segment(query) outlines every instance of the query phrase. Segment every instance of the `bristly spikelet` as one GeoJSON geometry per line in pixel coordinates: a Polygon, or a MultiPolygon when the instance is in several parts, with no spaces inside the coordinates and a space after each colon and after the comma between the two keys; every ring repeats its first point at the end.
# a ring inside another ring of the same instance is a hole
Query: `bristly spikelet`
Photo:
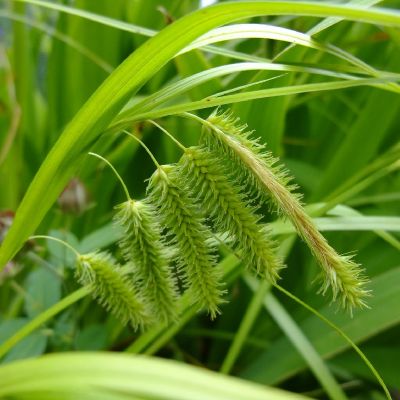
{"type": "Polygon", "coordinates": [[[259,218],[246,198],[235,185],[231,182],[219,163],[218,159],[211,155],[207,149],[200,147],[192,147],[187,149],[180,161],[181,176],[186,179],[188,186],[201,202],[204,209],[215,221],[216,227],[223,232],[227,231],[232,237],[236,247],[242,251],[243,261],[246,266],[261,276],[275,282],[278,277],[278,271],[282,266],[281,261],[275,253],[275,246],[263,224],[258,223],[259,218]]]}
{"type": "Polygon", "coordinates": [[[210,124],[208,128],[204,127],[201,139],[204,144],[210,149],[226,156],[226,164],[235,172],[235,176],[240,180],[250,186],[250,190],[255,197],[268,204],[272,203],[278,211],[285,215],[285,211],[276,197],[275,193],[265,187],[265,183],[253,172],[259,163],[264,169],[267,168],[273,174],[274,180],[282,187],[291,194],[292,198],[300,202],[301,194],[293,192],[297,189],[297,185],[292,183],[293,179],[283,165],[279,165],[279,159],[273,156],[259,140],[251,138],[252,131],[247,131],[247,125],[241,124],[239,118],[233,117],[232,113],[228,112],[221,113],[215,112],[208,117],[207,122],[210,124]]]}
{"type": "Polygon", "coordinates": [[[154,207],[145,201],[141,201],[129,200],[116,207],[118,211],[115,217],[115,222],[122,227],[124,231],[124,235],[119,244],[126,261],[132,263],[133,267],[132,274],[137,288],[140,292],[145,301],[149,306],[154,317],[160,322],[167,324],[176,320],[176,298],[175,281],[169,268],[165,245],[161,240],[160,228],[156,220],[154,207]]]}
{"type": "Polygon", "coordinates": [[[136,329],[144,327],[149,321],[149,316],[145,307],[142,302],[135,294],[135,289],[128,276],[125,268],[121,267],[114,262],[109,254],[102,252],[97,252],[79,256],[77,262],[76,276],[79,282],[84,286],[89,285],[93,296],[99,303],[112,313],[124,324],[130,323],[136,329]]]}
{"type": "Polygon", "coordinates": [[[196,204],[182,184],[178,184],[179,178],[176,173],[176,166],[166,165],[158,168],[150,179],[148,190],[148,199],[157,207],[163,225],[169,228],[173,234],[171,245],[177,247],[177,254],[176,259],[179,271],[183,276],[184,287],[189,289],[191,301],[208,311],[213,320],[219,312],[218,306],[222,301],[223,291],[221,281],[222,274],[216,265],[215,249],[209,244],[210,232],[205,224],[196,204]]]}
{"type": "Polygon", "coordinates": [[[291,192],[294,186],[287,186],[290,179],[287,174],[282,168],[275,165],[277,161],[258,141],[250,138],[250,132],[245,132],[246,126],[238,126],[238,119],[233,118],[230,113],[214,113],[208,119],[208,128],[203,131],[203,139],[209,148],[228,158],[232,169],[244,179],[249,178],[257,197],[269,197],[281,213],[289,218],[299,234],[307,244],[323,269],[322,279],[323,283],[321,290],[324,294],[330,286],[335,300],[338,298],[341,305],[351,311],[353,307],[365,306],[364,298],[370,293],[365,289],[366,280],[363,276],[361,267],[346,256],[341,256],[328,244],[326,240],[317,229],[311,218],[307,215],[302,206],[298,195],[291,192]]]}

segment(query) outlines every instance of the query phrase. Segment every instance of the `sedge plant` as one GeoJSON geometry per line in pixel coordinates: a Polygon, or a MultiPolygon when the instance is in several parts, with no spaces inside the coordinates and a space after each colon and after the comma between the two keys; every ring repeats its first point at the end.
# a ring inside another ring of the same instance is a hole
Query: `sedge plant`
{"type": "Polygon", "coordinates": [[[149,181],[146,200],[131,200],[127,187],[121,177],[110,163],[101,156],[91,153],[106,162],[112,169],[122,184],[128,200],[116,206],[115,222],[122,230],[123,234],[119,244],[125,262],[131,266],[132,278],[143,299],[150,306],[152,318],[170,324],[176,317],[177,277],[181,279],[184,289],[190,290],[193,303],[207,310],[213,319],[219,313],[218,304],[222,303],[221,274],[216,267],[216,249],[211,247],[212,234],[225,233],[229,242],[239,254],[245,266],[261,278],[275,284],[279,276],[279,271],[283,265],[277,254],[271,230],[257,211],[257,201],[261,202],[267,198],[285,217],[289,218],[323,267],[323,293],[331,286],[334,300],[339,297],[339,304],[351,311],[353,307],[366,305],[364,299],[368,292],[364,289],[365,281],[358,266],[350,261],[348,257],[338,255],[319,232],[301,205],[298,195],[292,193],[294,187],[287,184],[290,180],[283,168],[276,166],[277,160],[256,140],[249,138],[249,133],[243,133],[244,128],[229,113],[213,113],[206,121],[194,116],[206,126],[201,138],[202,144],[186,148],[159,124],[151,122],[177,144],[184,153],[178,163],[161,166],[146,145],[128,131],[128,135],[139,141],[149,154],[157,168],[149,181]],[[166,243],[162,238],[162,232],[169,237],[168,230],[172,238],[166,243]],[[174,261],[177,267],[177,274],[171,269],[174,261]]]}
{"type": "Polygon", "coordinates": [[[398,32],[400,17],[396,1],[350,0],[345,2],[291,1],[216,1],[216,5],[202,9],[197,1],[167,1],[157,12],[158,0],[78,2],[30,0],[4,0],[0,6],[0,232],[0,359],[4,363],[53,351],[76,350],[114,350],[167,357],[222,371],[217,375],[134,356],[86,355],[46,356],[0,367],[0,398],[43,398],[122,399],[129,395],[150,398],[230,398],[235,399],[327,397],[334,400],[377,397],[373,374],[389,399],[400,383],[393,372],[398,346],[399,273],[398,162],[399,69],[398,32]],[[267,385],[277,385],[303,395],[264,389],[223,376],[228,373],[267,385]],[[107,169],[96,169],[97,160],[85,157],[91,151],[117,174],[114,180],[107,169]],[[36,229],[51,235],[45,247],[38,247],[36,229]],[[74,257],[55,245],[59,237],[74,249],[74,257]],[[318,278],[321,294],[331,293],[333,308],[313,287],[318,278]],[[370,372],[362,370],[351,348],[361,357],[370,372]],[[121,180],[126,199],[115,185],[121,180]],[[101,307],[84,298],[90,294],[101,307]]]}

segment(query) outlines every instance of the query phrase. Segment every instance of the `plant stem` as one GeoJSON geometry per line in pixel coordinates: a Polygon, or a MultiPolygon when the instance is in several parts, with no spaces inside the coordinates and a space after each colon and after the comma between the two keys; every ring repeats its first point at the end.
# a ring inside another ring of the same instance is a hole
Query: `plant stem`
{"type": "Polygon", "coordinates": [[[109,166],[119,181],[120,181],[121,185],[122,186],[125,193],[126,197],[128,201],[132,199],[131,198],[127,187],[125,183],[120,175],[116,169],[108,160],[96,153],[90,152],[88,154],[97,158],[101,160],[109,166]]]}
{"type": "Polygon", "coordinates": [[[29,239],[41,239],[52,240],[61,244],[68,248],[70,250],[78,257],[80,256],[79,252],[75,249],[68,243],[63,240],[59,239],[58,238],[46,235],[34,235],[29,237],[31,238],[29,239]]]}
{"type": "Polygon", "coordinates": [[[123,132],[127,135],[129,136],[139,143],[145,150],[152,160],[156,167],[156,168],[160,168],[160,165],[157,160],[153,153],[150,150],[143,141],[136,136],[129,132],[125,130],[123,132]]]}
{"type": "Polygon", "coordinates": [[[362,351],[352,340],[347,334],[332,322],[316,310],[290,292],[285,289],[278,284],[274,284],[275,287],[284,294],[311,312],[337,332],[341,336],[345,339],[361,358],[377,380],[382,388],[388,400],[393,400],[388,389],[382,378],[378,372],[362,351]]]}
{"type": "Polygon", "coordinates": [[[185,152],[187,150],[185,146],[179,141],[168,131],[160,125],[154,121],[150,120],[147,121],[155,126],[168,136],[177,146],[185,152]]]}

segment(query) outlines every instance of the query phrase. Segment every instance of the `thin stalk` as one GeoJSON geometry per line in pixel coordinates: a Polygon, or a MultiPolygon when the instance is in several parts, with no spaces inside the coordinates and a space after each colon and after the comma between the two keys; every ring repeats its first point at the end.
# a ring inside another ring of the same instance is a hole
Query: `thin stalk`
{"type": "Polygon", "coordinates": [[[332,322],[316,310],[290,292],[285,289],[278,284],[273,284],[279,291],[299,304],[315,315],[321,320],[328,325],[338,333],[357,353],[377,380],[382,388],[388,400],[392,400],[391,395],[387,387],[382,378],[378,372],[359,347],[354,343],[350,337],[337,326],[332,322]]]}
{"type": "Polygon", "coordinates": [[[183,144],[176,139],[173,135],[160,125],[154,121],[150,120],[147,120],[147,121],[155,126],[168,136],[177,146],[185,152],[187,149],[183,144]]]}
{"type": "Polygon", "coordinates": [[[198,122],[202,125],[204,125],[210,128],[214,128],[214,126],[208,121],[196,115],[189,112],[184,112],[181,114],[177,116],[182,116],[182,117],[191,119],[198,122]]]}
{"type": "Polygon", "coordinates": [[[10,350],[17,344],[26,337],[37,329],[43,324],[59,313],[86,296],[91,292],[89,287],[84,287],[77,290],[49,308],[40,314],[15,333],[14,335],[0,345],[0,359],[10,350]]]}
{"type": "Polygon", "coordinates": [[[35,236],[30,236],[30,239],[41,239],[52,240],[61,244],[68,248],[70,250],[78,257],[80,256],[79,252],[68,243],[58,238],[52,237],[53,236],[41,235],[33,235],[35,236]]]}
{"type": "Polygon", "coordinates": [[[90,152],[88,154],[98,158],[107,164],[111,169],[117,178],[120,182],[122,186],[128,201],[131,200],[131,197],[127,187],[125,183],[120,175],[115,168],[108,160],[96,153],[90,152]]]}
{"type": "Polygon", "coordinates": [[[288,75],[288,73],[283,73],[278,75],[271,78],[260,80],[250,83],[239,86],[234,87],[234,88],[214,93],[213,94],[212,96],[215,97],[223,96],[229,94],[235,93],[242,90],[247,89],[254,86],[260,85],[262,84],[282,77],[288,75]]]}
{"type": "Polygon", "coordinates": [[[129,132],[125,130],[123,132],[127,135],[134,139],[136,141],[143,147],[150,157],[157,168],[160,168],[160,165],[154,155],[143,141],[134,135],[129,132]]]}

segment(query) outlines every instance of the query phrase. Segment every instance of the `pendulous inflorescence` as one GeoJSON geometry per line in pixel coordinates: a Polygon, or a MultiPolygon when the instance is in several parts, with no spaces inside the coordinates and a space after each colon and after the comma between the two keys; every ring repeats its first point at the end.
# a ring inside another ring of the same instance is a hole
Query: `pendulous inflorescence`
{"type": "Polygon", "coordinates": [[[218,267],[218,253],[215,238],[215,233],[224,234],[247,268],[260,277],[275,283],[284,264],[278,255],[269,225],[263,222],[259,210],[260,204],[265,203],[289,219],[322,267],[320,291],[324,294],[330,289],[341,306],[351,311],[354,307],[365,306],[366,282],[361,267],[348,256],[339,255],[327,242],[304,209],[287,172],[259,141],[251,138],[251,133],[228,113],[215,112],[206,120],[192,116],[204,125],[200,145],[186,148],[157,123],[153,123],[176,142],[184,152],[177,164],[160,166],[145,144],[141,143],[156,164],[156,170],[149,180],[146,200],[132,200],[123,181],[109,161],[97,155],[111,167],[122,184],[128,200],[116,206],[115,223],[122,228],[123,235],[119,242],[122,256],[126,263],[124,267],[118,266],[107,253],[92,253],[78,257],[77,279],[84,285],[89,285],[95,298],[125,323],[129,322],[137,329],[155,322],[169,324],[177,319],[179,290],[186,291],[192,304],[206,310],[213,319],[220,313],[219,306],[223,303],[224,285],[221,271],[218,267]],[[178,291],[178,277],[181,284],[178,291]]]}
{"type": "Polygon", "coordinates": [[[202,138],[203,142],[214,154],[225,158],[225,162],[241,181],[250,184],[253,195],[257,198],[268,199],[276,209],[290,220],[301,237],[307,244],[322,268],[320,278],[322,282],[321,292],[325,294],[329,287],[332,291],[333,300],[339,300],[340,304],[351,311],[353,307],[365,306],[364,298],[370,293],[365,289],[366,280],[363,275],[361,267],[348,256],[339,255],[326,241],[302,206],[299,195],[293,192],[295,186],[290,184],[291,179],[286,171],[281,166],[277,165],[277,159],[273,157],[259,141],[251,138],[251,132],[246,131],[246,126],[241,124],[229,113],[222,113],[214,112],[205,123],[202,138]]]}
{"type": "Polygon", "coordinates": [[[187,149],[179,164],[182,178],[186,180],[188,187],[207,213],[213,220],[216,228],[222,232],[228,232],[234,242],[235,247],[241,251],[243,261],[247,268],[253,271],[258,275],[275,283],[283,262],[276,256],[275,244],[264,224],[259,223],[260,217],[256,213],[256,209],[252,206],[247,198],[231,180],[215,155],[211,153],[204,147],[192,147],[187,149]]]}

